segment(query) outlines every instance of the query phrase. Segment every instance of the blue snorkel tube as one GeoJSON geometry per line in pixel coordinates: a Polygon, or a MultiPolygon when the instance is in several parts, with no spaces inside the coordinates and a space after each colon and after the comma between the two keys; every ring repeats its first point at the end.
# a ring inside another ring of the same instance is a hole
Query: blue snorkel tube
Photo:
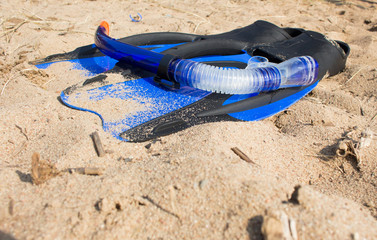
{"type": "Polygon", "coordinates": [[[101,52],[110,57],[144,69],[156,74],[159,78],[169,80],[177,86],[185,85],[204,90],[209,91],[228,94],[246,94],[266,91],[270,91],[282,88],[310,85],[317,80],[318,72],[318,64],[316,60],[309,56],[295,57],[278,64],[267,62],[267,58],[260,58],[262,62],[258,64],[251,60],[246,69],[234,69],[217,67],[185,59],[170,55],[166,55],[158,53],[117,41],[109,36],[109,27],[108,23],[104,21],[97,29],[95,37],[95,43],[101,52]]]}

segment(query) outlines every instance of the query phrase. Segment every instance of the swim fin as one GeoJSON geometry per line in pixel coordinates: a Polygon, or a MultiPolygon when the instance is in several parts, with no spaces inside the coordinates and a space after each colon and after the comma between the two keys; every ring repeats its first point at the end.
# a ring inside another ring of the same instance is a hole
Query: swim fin
{"type": "MultiPolygon", "coordinates": [[[[318,81],[309,86],[281,89],[276,91],[257,94],[234,95],[213,93],[185,86],[178,89],[147,71],[119,62],[104,55],[93,45],[88,45],[67,53],[53,55],[33,63],[40,68],[46,68],[55,62],[62,61],[74,62],[76,68],[83,69],[93,75],[104,73],[64,90],[61,95],[61,100],[70,107],[95,113],[102,119],[104,130],[109,132],[119,139],[129,141],[143,141],[176,132],[197,124],[219,121],[255,121],[271,116],[285,109],[303,97],[317,85],[318,81]],[[123,78],[114,82],[114,76],[108,73],[121,73],[123,78]],[[122,114],[108,114],[109,110],[113,112],[117,112],[122,114]]],[[[319,66],[318,79],[322,79],[326,75],[335,75],[344,69],[346,60],[349,53],[349,48],[347,44],[339,41],[333,41],[316,32],[293,28],[280,28],[266,21],[258,21],[248,26],[221,34],[207,36],[181,33],[151,33],[136,35],[120,39],[119,41],[138,46],[157,52],[195,60],[217,66],[239,68],[245,68],[251,56],[259,56],[266,57],[270,62],[278,63],[294,57],[306,55],[311,56],[317,60],[319,66]]]]}

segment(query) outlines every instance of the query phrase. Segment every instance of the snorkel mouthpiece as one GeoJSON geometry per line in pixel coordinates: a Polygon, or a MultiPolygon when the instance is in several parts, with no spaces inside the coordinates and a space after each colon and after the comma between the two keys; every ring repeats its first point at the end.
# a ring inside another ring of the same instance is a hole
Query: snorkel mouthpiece
{"type": "Polygon", "coordinates": [[[145,49],[120,42],[108,36],[109,28],[108,23],[104,21],[97,29],[95,39],[95,43],[99,50],[110,57],[144,69],[156,74],[158,77],[163,78],[172,82],[193,87],[204,90],[228,94],[246,94],[266,91],[270,91],[282,88],[310,85],[317,80],[318,72],[318,64],[315,59],[309,56],[298,57],[292,58],[279,64],[266,62],[266,59],[260,63],[251,62],[246,69],[234,69],[217,67],[185,59],[181,59],[170,55],[165,55],[153,52],[145,49]]]}

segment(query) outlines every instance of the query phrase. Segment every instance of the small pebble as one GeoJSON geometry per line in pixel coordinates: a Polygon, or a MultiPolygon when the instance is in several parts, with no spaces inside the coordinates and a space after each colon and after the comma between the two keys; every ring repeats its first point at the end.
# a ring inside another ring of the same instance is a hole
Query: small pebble
{"type": "Polygon", "coordinates": [[[206,184],[207,186],[208,180],[204,179],[200,181],[199,182],[199,187],[202,191],[203,189],[204,187],[205,189],[206,184]]]}
{"type": "Polygon", "coordinates": [[[347,12],[343,10],[339,12],[339,15],[343,15],[347,12]]]}
{"type": "Polygon", "coordinates": [[[357,232],[352,234],[352,239],[355,240],[359,240],[360,238],[359,234],[357,232]]]}

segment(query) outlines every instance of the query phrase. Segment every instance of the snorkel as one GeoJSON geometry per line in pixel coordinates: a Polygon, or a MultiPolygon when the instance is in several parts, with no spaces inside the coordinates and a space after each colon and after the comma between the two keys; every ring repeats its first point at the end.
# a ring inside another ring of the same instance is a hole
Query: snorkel
{"type": "Polygon", "coordinates": [[[209,91],[228,94],[246,94],[260,92],[270,91],[282,88],[310,85],[317,80],[318,70],[318,64],[315,59],[310,56],[295,57],[278,64],[267,62],[267,58],[260,58],[260,63],[256,63],[251,59],[249,64],[246,69],[235,69],[218,67],[205,64],[186,59],[182,59],[172,55],[166,55],[158,53],[117,41],[109,36],[109,26],[104,20],[97,29],[95,37],[95,43],[101,52],[110,57],[115,59],[149,71],[155,74],[161,79],[165,79],[173,83],[177,86],[181,85],[185,85],[204,90],[209,91]]]}

